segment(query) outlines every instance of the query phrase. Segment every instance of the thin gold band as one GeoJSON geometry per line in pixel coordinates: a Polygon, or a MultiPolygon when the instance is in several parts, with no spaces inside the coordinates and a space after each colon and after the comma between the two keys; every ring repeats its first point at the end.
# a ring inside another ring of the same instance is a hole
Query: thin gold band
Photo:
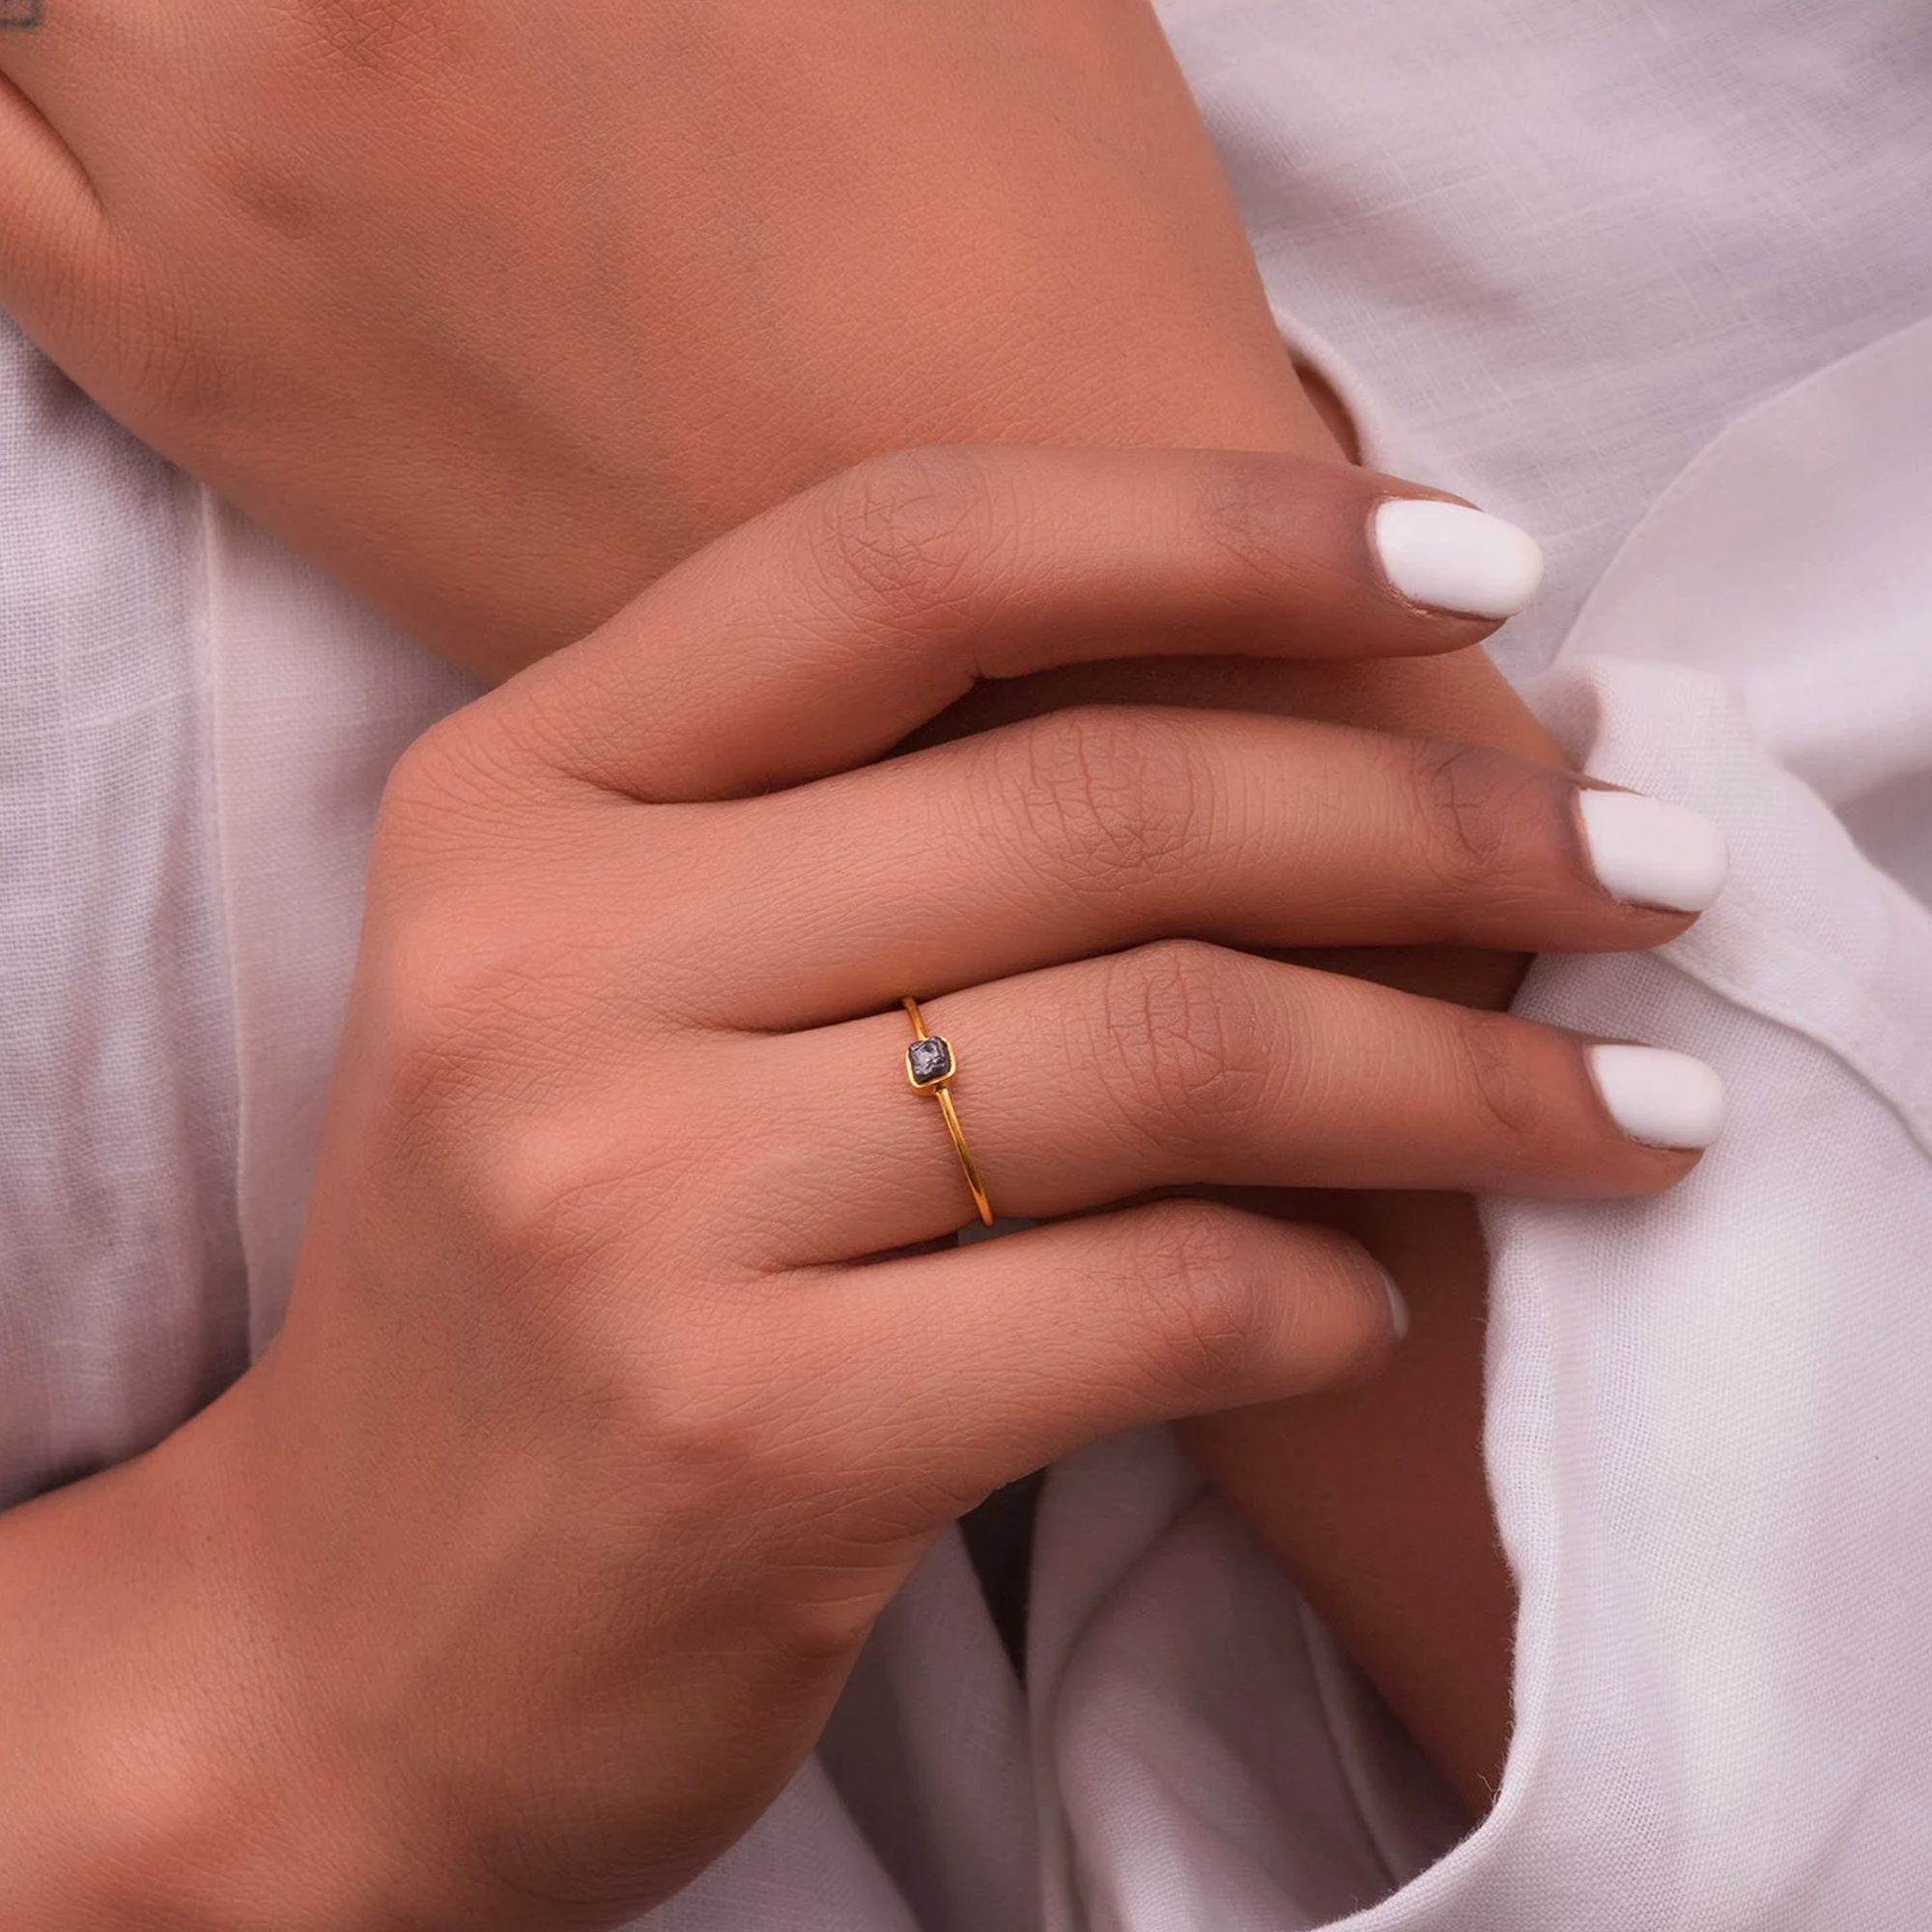
{"type": "Polygon", "coordinates": [[[948,1132],[982,1225],[991,1226],[996,1218],[960,1125],[953,1101],[947,1090],[956,1076],[957,1065],[950,1042],[928,1034],[916,1000],[907,995],[901,1001],[915,1030],[915,1046],[908,1049],[906,1066],[908,1081],[917,1092],[931,1094],[938,1101],[948,1132]],[[916,1050],[922,1042],[940,1050],[921,1057],[916,1050]]]}

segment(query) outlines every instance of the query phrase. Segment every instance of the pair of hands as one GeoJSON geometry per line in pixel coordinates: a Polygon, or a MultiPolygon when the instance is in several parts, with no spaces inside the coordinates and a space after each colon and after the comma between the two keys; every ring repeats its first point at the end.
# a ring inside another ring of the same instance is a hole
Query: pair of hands
{"type": "Polygon", "coordinates": [[[150,1867],[199,1874],[207,1923],[251,1899],[281,1927],[604,1925],[664,1898],[752,1823],[810,1750],[859,1644],[935,1534],[994,1486],[1121,1427],[1283,1397],[1373,1373],[1398,1337],[1380,1268],[1343,1235],[1191,1198],[1120,1203],[1180,1186],[1429,1187],[1633,1196],[1669,1186],[1696,1157],[1633,1140],[1606,1112],[1585,1041],[1265,956],[1289,948],[1440,942],[1544,949],[1654,945],[1688,923],[1605,890],[1571,777],[1500,754],[1243,714],[1093,707],[882,759],[968,686],[1118,649],[1123,620],[1147,651],[1427,652],[1464,628],[1395,597],[1365,534],[1388,479],[1290,458],[959,449],[882,459],[762,516],[677,568],[612,622],[436,727],[406,755],[383,800],[356,977],[312,1215],[286,1327],[260,1365],[120,1483],[130,1520],[195,1526],[149,1613],[197,1642],[192,1699],[174,1685],[160,1757],[276,1794],[272,1829],[236,1835],[215,1791],[150,1867]],[[905,989],[959,1049],[958,1107],[996,1203],[1052,1225],[966,1248],[908,1254],[967,1217],[966,1196],[940,1121],[904,1078],[905,989]],[[1231,500],[1264,546],[1226,542],[1231,500]]]}
{"type": "MultiPolygon", "coordinates": [[[[897,1071],[905,989],[962,1045],[961,1107],[1003,1209],[1060,1211],[1166,1180],[1602,1186],[1661,1183],[1686,1164],[1617,1140],[1571,1046],[1543,1046],[1541,1085],[1494,1042],[1543,1037],[1439,1012],[1432,1051],[1502,1121],[1569,1121],[1534,1172],[1443,1107],[1440,1148],[1377,1163],[1375,1065],[1408,1006],[1366,987],[1138,940],[1180,932],[1267,950],[1405,937],[1503,946],[1653,943],[1682,923],[1614,907],[1587,881],[1561,778],[1479,753],[1423,753],[1270,719],[1278,711],[1544,750],[1476,653],[1398,664],[1348,654],[1454,649],[1487,628],[1395,604],[1365,562],[1369,478],[1221,469],[1166,527],[1207,533],[1205,559],[1117,541],[1074,608],[1042,578],[924,695],[936,706],[981,670],[1011,672],[921,735],[1067,702],[1239,706],[1251,719],[1091,712],[839,780],[814,776],[890,746],[851,736],[852,684],[824,712],[742,719],[807,758],[759,781],[804,788],[727,806],[715,673],[794,639],[771,609],[877,638],[876,597],[900,597],[888,684],[952,632],[926,477],[874,475],[821,544],[831,593],[781,570],[762,602],[696,558],[721,661],[691,665],[661,594],[558,662],[614,681],[545,724],[524,681],[433,737],[398,778],[372,885],[372,938],[336,1114],[392,1126],[360,1150],[336,1129],[289,1337],[223,1406],[107,1488],[129,1501],[73,1544],[137,1551],[151,1642],[113,1721],[218,1656],[211,1704],[160,1714],[158,1760],[187,1767],[189,1868],[227,1880],[258,1786],[300,1796],[260,1845],[278,1924],[306,1845],[322,1921],[358,1922],[333,1846],[367,1843],[371,1923],[453,1914],[515,1923],[523,1887],[606,1916],[663,1889],[746,1821],[811,1734],[848,1645],[933,1525],[988,1483],[1118,1422],[1288,1393],[1386,1346],[1362,1258],[1344,1243],[1183,1208],[1127,1216],[1157,1238],[1106,1251],[1104,1222],[996,1249],[1094,1309],[1083,1380],[1038,1388],[1026,1324],[972,1365],[970,1403],[895,1411],[897,1357],[792,1393],[753,1371],[826,1358],[791,1277],[832,1283],[867,1242],[965,1211],[945,1134],[897,1071]],[[787,1719],[747,1729],[764,1631],[814,1625],[813,1601],[765,1587],[858,1495],[888,1496],[898,1532],[819,1577],[840,1634],[777,1645],[787,1719]],[[763,915],[758,870],[805,836],[809,807],[827,830],[818,898],[795,892],[781,968],[744,945],[763,915]],[[784,1043],[882,1008],[868,1040],[825,1059],[820,1095],[753,1086],[784,1043]],[[735,1425],[737,1377],[827,1441],[787,1473],[735,1425]],[[856,1463],[870,1414],[985,1426],[895,1465],[856,1463]],[[915,864],[960,842],[982,853],[981,892],[952,924],[915,864]],[[1509,867],[1537,852],[1600,925],[1538,924],[1509,867]],[[668,1133],[668,1187],[625,1247],[622,1177],[668,1133]],[[668,1738],[730,1775],[640,1793],[636,1767],[668,1738]],[[996,655],[1025,609],[1091,629],[1039,654],[996,655]],[[1018,1001],[1011,976],[1099,955],[1085,987],[1018,1001]],[[644,720],[683,779],[681,789],[622,754],[644,720]],[[1304,1119],[1314,1082],[1355,1053],[1366,1078],[1304,1119]],[[322,1551],[361,1609],[334,1618],[314,1601],[322,1551]],[[1120,1134],[1079,1167],[1097,1099],[1120,1134]],[[714,1502],[807,1491],[797,1514],[714,1502]],[[1246,560],[1245,604],[1206,563],[1246,560]],[[1040,930],[995,945],[1009,902],[1040,930]],[[1344,821],[1352,873],[1319,869],[1344,821]],[[694,1688],[667,1708],[658,1657],[694,1688]],[[1256,807],[1216,823],[1224,783],[1256,807]],[[534,1651],[570,1666],[533,1688],[534,1651]],[[426,1633],[398,1676],[398,1631],[426,1633]]],[[[499,0],[324,0],[185,14],[50,0],[43,28],[0,34],[0,298],[106,407],[456,661],[494,678],[589,630],[674,559],[867,450],[929,440],[1319,447],[1187,97],[1136,0],[974,8],[606,6],[543,15],[499,0]]],[[[1078,472],[1016,490],[980,526],[994,554],[1097,484],[1078,472]]],[[[1492,1568],[1483,1524],[1430,1492],[1474,1435],[1426,1449],[1402,1488],[1492,1568]]],[[[1415,958],[1415,984],[1493,1002],[1511,981],[1505,959],[1415,958]]],[[[1473,1355],[1476,1323],[1430,1309],[1406,1353],[1441,1334],[1473,1355]]]]}

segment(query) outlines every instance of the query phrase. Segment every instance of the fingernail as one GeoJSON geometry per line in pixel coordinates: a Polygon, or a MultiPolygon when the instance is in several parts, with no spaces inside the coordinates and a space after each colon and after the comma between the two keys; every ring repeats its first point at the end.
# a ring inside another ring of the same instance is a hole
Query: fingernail
{"type": "Polygon", "coordinates": [[[1395,589],[1409,602],[1446,611],[1491,618],[1508,617],[1522,610],[1534,597],[1542,581],[1545,561],[1536,543],[1519,527],[1465,505],[1416,498],[1391,498],[1378,505],[1372,520],[1373,540],[1384,573],[1395,589]]]}
{"type": "Polygon", "coordinates": [[[1717,898],[1725,879],[1729,861],[1724,835],[1719,826],[1699,813],[1664,801],[1629,792],[1583,790],[1577,795],[1588,858],[1600,883],[1616,898],[1632,903],[1684,912],[1701,912],[1717,898]]]}
{"type": "Polygon", "coordinates": [[[1388,1301],[1394,1338],[1398,1343],[1405,1338],[1410,1327],[1410,1312],[1406,1299],[1394,1279],[1385,1269],[1380,1269],[1381,1280],[1388,1301]]]}
{"type": "Polygon", "coordinates": [[[1672,1150],[1703,1150],[1716,1141],[1724,1123],[1725,1101],[1721,1078],[1708,1064],[1680,1052],[1638,1045],[1613,1043],[1596,1045],[1587,1050],[1588,1066],[1606,1110],[1627,1136],[1648,1145],[1672,1150]]]}

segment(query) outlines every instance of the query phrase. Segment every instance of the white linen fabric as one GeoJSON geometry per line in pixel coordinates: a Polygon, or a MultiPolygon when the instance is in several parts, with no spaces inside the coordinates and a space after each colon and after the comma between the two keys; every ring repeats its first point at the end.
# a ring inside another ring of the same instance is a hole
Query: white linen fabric
{"type": "Polygon", "coordinates": [[[1932,191],[1932,23],[1922,0],[1157,0],[1164,21],[1217,143],[1271,292],[1302,331],[1332,344],[1390,407],[1406,449],[1433,448],[1432,476],[1454,474],[1478,503],[1533,528],[1551,560],[1545,596],[1503,636],[1511,667],[1546,663],[1634,521],[1712,437],[1744,410],[1926,313],[1932,302],[1927,207],[1932,191]]]}
{"type": "Polygon", "coordinates": [[[213,813],[203,639],[205,583],[190,533],[200,513],[198,491],[100,415],[14,337],[0,343],[0,1505],[146,1447],[245,1366],[244,1284],[235,1218],[234,1041],[213,813]]]}
{"type": "MultiPolygon", "coordinates": [[[[1292,336],[1332,371],[1383,466],[1452,482],[1553,538],[1552,619],[1511,629],[1519,672],[1560,649],[1536,699],[1590,769],[1719,817],[1737,852],[1724,900],[1663,955],[1540,965],[1522,1008],[1576,1027],[1690,1048],[1723,1068],[1734,1124],[1689,1185],[1642,1207],[1495,1206],[1489,1468],[1521,1594],[1516,1742],[1495,1811],[1463,1841],[1439,1792],[1294,1596],[1156,1431],[1099,1445],[1055,1468],[1039,1508],[1027,1690],[1009,1672],[957,1537],[946,1538],[880,1627],[818,1755],[745,1841],[646,1924],[682,1932],[1289,1932],[1347,1921],[1358,1932],[1886,1932],[1923,1925],[1932,1879],[1932,1685],[1919,1639],[1932,1609],[1932,1410],[1918,1389],[1932,1327],[1932,263],[1897,246],[1932,178],[1903,9],[1709,4],[1691,20],[1605,0],[1536,14],[1478,0],[1281,7],[1180,1],[1168,14],[1232,165],[1292,336]]],[[[274,1331],[291,1276],[347,979],[374,798],[397,750],[470,691],[103,422],[15,337],[0,337],[0,638],[11,672],[0,707],[0,964],[7,989],[0,1080],[0,1499],[132,1452],[187,1411],[274,1331]]]]}
{"type": "Polygon", "coordinates": [[[353,954],[373,800],[401,747],[474,688],[363,615],[311,572],[275,575],[271,608],[227,553],[264,540],[101,415],[0,318],[0,1507],[148,1447],[234,1378],[273,1329],[299,1226],[264,1226],[258,1200],[300,1194],[257,1175],[306,1174],[314,1158],[330,1056],[326,1044],[299,1058],[311,1025],[333,1033],[353,954]],[[243,984],[277,947],[290,953],[286,1014],[243,984]],[[254,1063],[265,1055],[283,1070],[269,1114],[245,1118],[254,1063]],[[257,812],[280,823],[269,852],[229,833],[257,812]],[[275,753],[239,767],[230,745],[286,747],[288,785],[275,753]],[[356,687],[353,703],[311,705],[315,685],[356,687]]]}

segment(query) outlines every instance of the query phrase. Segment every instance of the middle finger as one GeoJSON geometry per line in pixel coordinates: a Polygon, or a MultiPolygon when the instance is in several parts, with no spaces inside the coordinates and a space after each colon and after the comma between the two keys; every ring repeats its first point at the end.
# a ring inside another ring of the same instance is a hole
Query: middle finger
{"type": "Polygon", "coordinates": [[[1252,714],[1094,707],[1052,714],[763,799],[679,810],[702,814],[703,882],[682,990],[692,1019],[714,1026],[793,1030],[877,1009],[912,986],[929,994],[1176,934],[1268,950],[1450,943],[1520,952],[1649,948],[1674,937],[1715,895],[1724,872],[1722,837],[1707,819],[1667,803],[1578,782],[1571,774],[1496,752],[1252,714]]]}

